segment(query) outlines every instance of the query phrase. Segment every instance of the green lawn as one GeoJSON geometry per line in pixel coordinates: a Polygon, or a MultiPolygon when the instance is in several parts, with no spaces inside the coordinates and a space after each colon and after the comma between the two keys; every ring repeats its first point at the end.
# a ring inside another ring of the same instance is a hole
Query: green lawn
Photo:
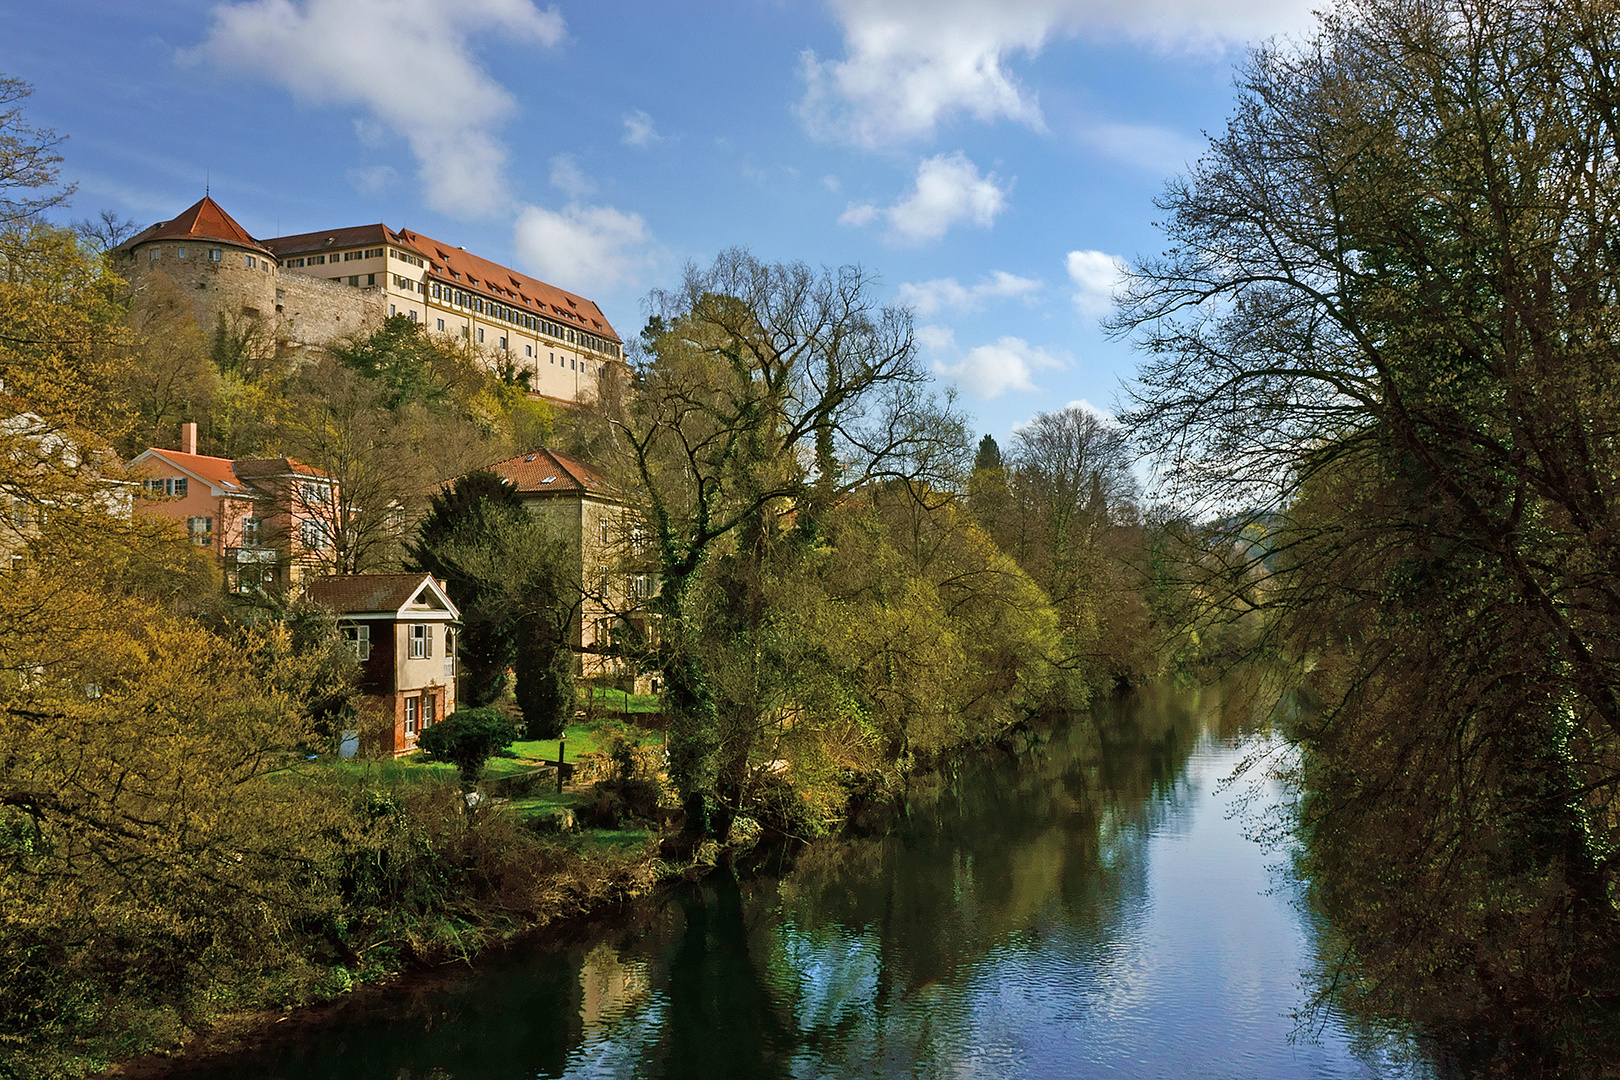
{"type": "Polygon", "coordinates": [[[583,801],[583,793],[576,791],[566,791],[561,793],[551,792],[512,800],[508,805],[519,817],[524,818],[546,814],[562,808],[571,808],[583,801]]]}
{"type": "Polygon", "coordinates": [[[662,700],[660,695],[638,695],[611,688],[597,687],[593,699],[599,712],[612,712],[633,714],[642,713],[656,713],[662,710],[662,700]]]}
{"type": "MultiPolygon", "coordinates": [[[[611,725],[573,723],[565,730],[566,760],[574,762],[581,753],[599,751],[612,729],[611,725]]],[[[519,757],[533,760],[556,761],[558,751],[558,740],[526,740],[513,743],[509,749],[519,757]]],[[[638,732],[640,745],[662,745],[663,734],[655,732],[638,732]]]]}

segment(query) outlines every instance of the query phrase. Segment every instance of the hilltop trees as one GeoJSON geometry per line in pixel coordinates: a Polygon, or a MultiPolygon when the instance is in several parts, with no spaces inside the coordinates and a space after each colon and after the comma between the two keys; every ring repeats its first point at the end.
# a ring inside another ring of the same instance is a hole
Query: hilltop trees
{"type": "Polygon", "coordinates": [[[1237,597],[1245,572],[1267,578],[1241,602],[1273,614],[1274,643],[1307,667],[1314,708],[1302,714],[1304,825],[1316,895],[1335,920],[1335,983],[1368,1015],[1403,1018],[1454,1045],[1483,1046],[1493,1069],[1576,1076],[1616,1050],[1612,1025],[1620,934],[1613,903],[1620,740],[1620,507],[1615,490],[1620,324],[1617,50],[1614,4],[1587,0],[1362,0],[1341,5],[1304,46],[1261,48],[1245,70],[1238,112],[1190,176],[1164,195],[1172,251],[1138,271],[1119,327],[1137,330],[1149,353],[1132,422],[1167,454],[1171,491],[1218,514],[1273,510],[1271,541],[1205,582],[1207,594],[1237,597]]]}
{"type": "Polygon", "coordinates": [[[1039,414],[1017,430],[1005,456],[990,435],[981,440],[967,499],[974,517],[1003,551],[1017,562],[1048,595],[1062,619],[1062,647],[1052,659],[1083,681],[1099,675],[1128,679],[1141,675],[1146,626],[1122,624],[1121,619],[1139,615],[1138,584],[1127,577],[1126,566],[1139,532],[1136,527],[1136,489],[1126,428],[1076,404],[1055,412],[1039,414]]]}

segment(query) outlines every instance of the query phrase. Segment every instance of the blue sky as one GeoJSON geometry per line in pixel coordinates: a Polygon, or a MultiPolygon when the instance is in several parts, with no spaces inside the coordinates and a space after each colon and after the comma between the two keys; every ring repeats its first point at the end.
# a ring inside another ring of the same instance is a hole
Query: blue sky
{"type": "Polygon", "coordinates": [[[204,187],[255,236],[382,221],[454,242],[596,299],[624,338],[640,330],[644,295],[729,246],[744,245],[765,259],[863,265],[881,278],[880,296],[914,308],[923,354],[983,430],[1004,441],[1017,422],[1081,399],[1106,409],[1135,365],[1129,347],[1099,333],[1117,265],[1161,249],[1153,199],[1227,117],[1234,69],[1250,43],[1309,28],[1308,0],[837,0],[827,3],[720,0],[702,4],[504,0],[255,0],[37,4],[0,0],[0,71],[35,84],[29,118],[66,135],[64,174],[79,190],[63,220],[110,209],[143,225],[171,216],[200,197],[204,187]]]}

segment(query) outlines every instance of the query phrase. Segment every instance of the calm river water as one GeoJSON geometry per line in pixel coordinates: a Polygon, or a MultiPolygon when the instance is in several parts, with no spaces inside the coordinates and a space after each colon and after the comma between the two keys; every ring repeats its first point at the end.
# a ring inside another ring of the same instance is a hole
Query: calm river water
{"type": "Polygon", "coordinates": [[[907,821],[890,837],[810,847],[780,876],[718,877],[632,909],[565,942],[537,943],[482,962],[460,980],[339,1012],[314,1030],[202,1075],[350,1080],[455,1080],[548,1077],[1100,1077],[1185,1078],[1415,1077],[1422,1074],[1354,1049],[1352,1035],[1330,1017],[1302,1032],[1293,1015],[1304,1005],[1303,972],[1312,959],[1312,931],[1290,885],[1270,867],[1284,857],[1246,838],[1254,823],[1233,811],[1244,785],[1221,786],[1246,751],[1233,722],[1208,695],[1150,695],[1082,717],[1022,755],[988,755],[916,795],[907,821]]]}

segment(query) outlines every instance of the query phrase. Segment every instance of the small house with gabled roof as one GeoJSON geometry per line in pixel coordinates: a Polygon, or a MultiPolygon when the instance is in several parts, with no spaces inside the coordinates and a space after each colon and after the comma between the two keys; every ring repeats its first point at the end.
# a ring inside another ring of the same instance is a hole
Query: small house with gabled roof
{"type": "Polygon", "coordinates": [[[413,752],[423,731],[456,710],[456,629],[461,615],[440,581],[427,573],[328,576],[310,583],[307,597],[334,612],[361,668],[360,690],[391,720],[369,741],[384,756],[399,756],[413,752]]]}

